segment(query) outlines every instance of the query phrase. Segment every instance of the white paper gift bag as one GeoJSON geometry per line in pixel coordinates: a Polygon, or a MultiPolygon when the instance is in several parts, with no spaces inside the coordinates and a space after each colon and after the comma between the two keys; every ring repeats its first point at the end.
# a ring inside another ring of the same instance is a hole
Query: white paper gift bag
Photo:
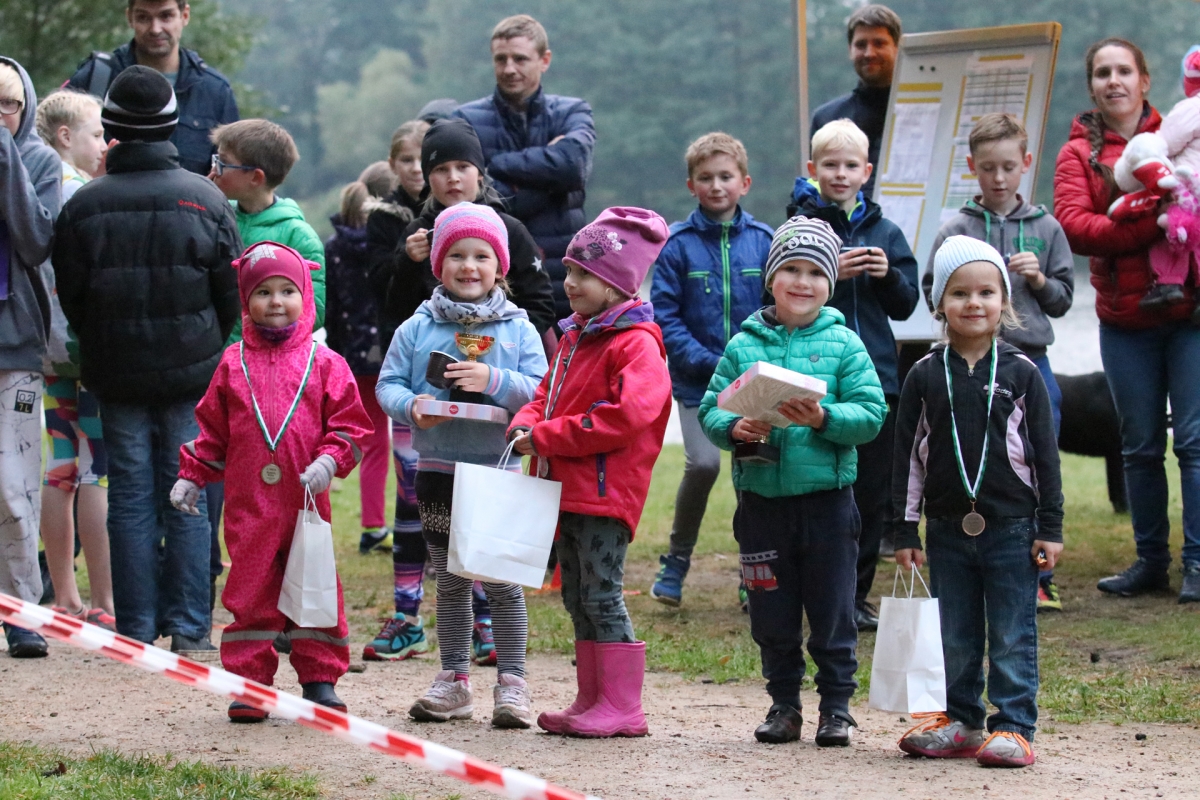
{"type": "Polygon", "coordinates": [[[456,575],[482,581],[519,584],[533,588],[541,588],[558,520],[562,483],[505,471],[513,447],[510,443],[497,468],[458,463],[455,469],[447,570],[456,575]]]}
{"type": "Polygon", "coordinates": [[[305,508],[299,511],[277,608],[298,626],[304,628],[325,628],[336,627],[338,620],[338,602],[337,577],[331,526],[320,517],[312,492],[305,490],[305,508]]]}
{"type": "MultiPolygon", "coordinates": [[[[946,711],[945,673],[938,599],[912,597],[917,579],[926,584],[914,567],[912,582],[907,585],[908,597],[882,597],[871,677],[869,707],[886,711],[912,713],[946,711]]],[[[903,569],[897,568],[897,577],[903,569]]]]}

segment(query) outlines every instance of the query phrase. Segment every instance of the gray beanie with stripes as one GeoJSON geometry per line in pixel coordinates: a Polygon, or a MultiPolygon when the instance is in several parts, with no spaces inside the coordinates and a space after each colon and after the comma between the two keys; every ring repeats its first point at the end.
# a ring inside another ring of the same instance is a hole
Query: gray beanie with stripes
{"type": "Polygon", "coordinates": [[[830,283],[830,298],[837,281],[839,251],[842,244],[840,239],[829,224],[821,220],[797,215],[785,222],[774,234],[768,254],[764,276],[764,284],[769,290],[774,275],[780,266],[787,262],[801,259],[814,263],[824,272],[830,283]]]}
{"type": "Polygon", "coordinates": [[[986,242],[966,235],[955,235],[946,238],[935,254],[933,272],[932,303],[935,310],[940,306],[940,302],[950,276],[960,267],[968,263],[979,261],[995,264],[1001,274],[1006,297],[1011,297],[1011,288],[1007,268],[1002,256],[995,248],[986,242]]]}

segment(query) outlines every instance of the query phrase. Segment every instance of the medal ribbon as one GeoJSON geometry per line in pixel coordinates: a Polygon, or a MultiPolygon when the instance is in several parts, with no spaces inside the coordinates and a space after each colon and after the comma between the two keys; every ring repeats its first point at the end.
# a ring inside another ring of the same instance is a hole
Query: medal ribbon
{"type": "Polygon", "coordinates": [[[244,341],[239,344],[239,354],[243,371],[247,381],[256,418],[270,452],[273,454],[292,419],[311,375],[315,359],[316,341],[313,342],[302,381],[296,395],[278,432],[275,437],[271,437],[259,405],[255,396],[246,361],[244,357],[244,341]]]}
{"type": "Polygon", "coordinates": [[[990,419],[994,395],[997,364],[997,340],[993,338],[988,393],[987,417],[985,423],[985,432],[979,468],[973,485],[968,479],[958,433],[954,409],[954,399],[949,358],[950,347],[947,345],[944,355],[945,374],[950,403],[950,411],[952,427],[952,436],[955,449],[956,461],[962,482],[972,504],[973,509],[986,467],[990,433],[990,419]]]}

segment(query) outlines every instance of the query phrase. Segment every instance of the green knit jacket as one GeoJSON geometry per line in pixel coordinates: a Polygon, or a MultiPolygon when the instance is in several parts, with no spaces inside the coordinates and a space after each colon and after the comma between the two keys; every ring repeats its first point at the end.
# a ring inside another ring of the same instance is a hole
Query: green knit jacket
{"type": "Polygon", "coordinates": [[[856,445],[872,441],[880,431],[887,409],[876,371],[860,338],[844,325],[844,316],[836,309],[824,307],[812,325],[790,331],[776,319],[774,306],[759,310],[742,324],[742,331],[728,343],[700,405],[699,418],[705,434],[716,446],[729,451],[735,447],[729,432],[740,416],[717,408],[717,395],[759,360],[827,381],[827,395],[821,402],[826,414],[823,430],[794,425],[771,430],[770,443],[780,449],[780,461],[771,464],[734,461],[734,487],[768,497],[792,496],[849,486],[855,481],[857,472],[856,445]]]}

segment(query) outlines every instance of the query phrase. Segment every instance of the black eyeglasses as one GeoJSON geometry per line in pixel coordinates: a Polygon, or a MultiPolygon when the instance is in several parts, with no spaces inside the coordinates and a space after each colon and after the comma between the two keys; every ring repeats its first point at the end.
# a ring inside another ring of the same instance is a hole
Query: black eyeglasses
{"type": "Polygon", "coordinates": [[[19,113],[23,107],[24,103],[20,100],[8,99],[0,99],[0,113],[6,116],[10,116],[19,113]]]}
{"type": "Polygon", "coordinates": [[[226,169],[242,171],[255,171],[258,167],[247,165],[238,165],[228,164],[222,161],[217,154],[213,154],[211,158],[211,170],[215,172],[218,177],[222,176],[226,169]]]}

